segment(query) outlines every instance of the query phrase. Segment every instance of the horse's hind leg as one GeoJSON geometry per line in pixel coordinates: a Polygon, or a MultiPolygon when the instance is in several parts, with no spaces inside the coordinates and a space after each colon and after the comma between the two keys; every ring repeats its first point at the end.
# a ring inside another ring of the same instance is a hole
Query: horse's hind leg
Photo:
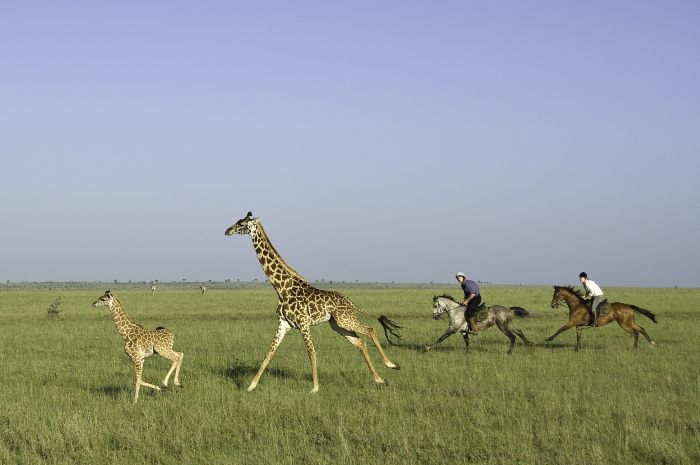
{"type": "Polygon", "coordinates": [[[638,325],[639,331],[647,340],[652,346],[656,346],[657,345],[655,341],[650,338],[650,337],[644,328],[638,325]]]}
{"type": "Polygon", "coordinates": [[[507,354],[512,354],[512,351],[516,340],[515,336],[512,332],[508,331],[509,332],[505,333],[506,335],[510,340],[510,344],[509,349],[507,352],[507,354]]]}
{"type": "Polygon", "coordinates": [[[507,354],[512,354],[512,351],[516,340],[515,336],[511,330],[509,329],[507,325],[497,321],[497,325],[500,330],[508,337],[510,341],[510,345],[507,354]]]}
{"type": "Polygon", "coordinates": [[[638,342],[638,338],[640,333],[646,338],[649,343],[655,346],[656,344],[650,337],[644,328],[638,325],[634,322],[622,322],[622,323],[618,321],[618,323],[624,330],[633,335],[634,338],[633,349],[637,350],[638,342]]]}
{"type": "Polygon", "coordinates": [[[523,332],[514,326],[511,326],[510,329],[516,336],[520,337],[523,342],[528,346],[533,346],[534,344],[526,338],[523,332]]]}

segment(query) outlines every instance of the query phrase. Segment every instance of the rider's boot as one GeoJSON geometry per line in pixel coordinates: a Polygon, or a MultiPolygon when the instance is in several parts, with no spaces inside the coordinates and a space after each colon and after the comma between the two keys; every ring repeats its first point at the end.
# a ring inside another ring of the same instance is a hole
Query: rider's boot
{"type": "Polygon", "coordinates": [[[476,324],[476,317],[474,316],[475,317],[470,317],[468,321],[469,323],[470,328],[469,329],[469,333],[473,335],[477,335],[478,333],[477,327],[476,324]]]}

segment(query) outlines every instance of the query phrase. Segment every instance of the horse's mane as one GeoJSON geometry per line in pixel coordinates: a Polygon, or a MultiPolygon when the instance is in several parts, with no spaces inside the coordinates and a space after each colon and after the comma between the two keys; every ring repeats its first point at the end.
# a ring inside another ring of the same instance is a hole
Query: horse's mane
{"type": "Polygon", "coordinates": [[[446,294],[442,294],[442,295],[435,296],[435,298],[445,298],[453,301],[454,302],[459,303],[455,298],[450,295],[446,294]]]}
{"type": "Polygon", "coordinates": [[[583,302],[585,301],[583,292],[579,289],[576,288],[572,285],[554,285],[553,287],[556,289],[563,289],[568,291],[575,295],[579,300],[579,301],[583,302]]]}

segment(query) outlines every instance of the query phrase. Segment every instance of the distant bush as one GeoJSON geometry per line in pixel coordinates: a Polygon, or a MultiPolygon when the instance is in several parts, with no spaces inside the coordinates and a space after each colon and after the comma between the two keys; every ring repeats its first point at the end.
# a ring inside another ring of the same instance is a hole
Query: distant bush
{"type": "Polygon", "coordinates": [[[58,297],[50,304],[47,310],[48,316],[52,317],[56,317],[59,316],[62,310],[62,298],[58,297]]]}

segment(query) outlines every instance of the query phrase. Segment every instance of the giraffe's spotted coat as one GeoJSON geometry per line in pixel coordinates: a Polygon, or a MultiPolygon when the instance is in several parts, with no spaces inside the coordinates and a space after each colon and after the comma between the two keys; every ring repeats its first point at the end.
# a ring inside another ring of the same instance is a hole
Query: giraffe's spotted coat
{"type": "Polygon", "coordinates": [[[309,327],[328,321],[332,328],[343,336],[361,352],[375,381],[379,384],[385,383],[375,369],[369,355],[366,343],[358,335],[366,335],[371,339],[386,366],[398,370],[398,365],[389,360],[382,348],[374,328],[362,324],[357,317],[357,313],[367,313],[357,307],[346,297],[337,292],[319,289],[312,286],[298,273],[286,263],[271,243],[259,219],[254,217],[251,212],[226,230],[228,236],[235,234],[250,235],[257,256],[262,268],[279,297],[277,306],[278,330],[257,373],[248,389],[249,391],[254,389],[277,348],[289,329],[299,329],[304,340],[311,363],[313,384],[313,392],[319,391],[316,361],[316,352],[311,339],[309,327]]]}
{"type": "Polygon", "coordinates": [[[172,361],[172,364],[162,383],[167,388],[170,376],[174,373],[174,384],[180,387],[179,373],[184,354],[173,350],[174,334],[165,328],[161,327],[151,331],[132,321],[127,314],[122,304],[110,291],[106,291],[104,295],[93,302],[92,307],[99,307],[106,306],[110,308],[113,320],[118,330],[125,342],[125,351],[132,361],[135,369],[135,389],[134,402],[138,401],[140,386],[144,386],[159,390],[159,387],[142,381],[143,362],[145,358],[156,353],[172,361]]]}

